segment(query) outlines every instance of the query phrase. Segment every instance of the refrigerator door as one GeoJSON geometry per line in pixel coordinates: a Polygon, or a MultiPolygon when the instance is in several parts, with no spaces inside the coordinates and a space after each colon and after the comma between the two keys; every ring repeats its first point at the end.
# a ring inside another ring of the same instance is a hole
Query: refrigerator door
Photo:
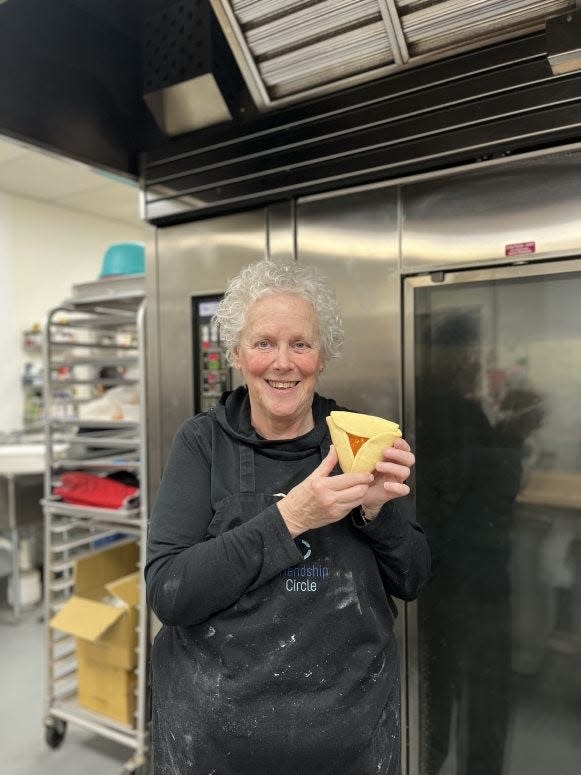
{"type": "Polygon", "coordinates": [[[433,555],[434,576],[420,597],[408,627],[411,662],[418,665],[410,703],[411,726],[419,730],[408,771],[430,775],[538,775],[552,771],[565,775],[579,773],[581,750],[578,734],[581,669],[581,315],[581,260],[412,277],[404,281],[405,425],[417,453],[415,490],[418,519],[428,533],[433,555]]]}
{"type": "MultiPolygon", "coordinates": [[[[267,253],[267,213],[264,209],[250,212],[158,229],[148,252],[148,403],[149,439],[148,460],[152,493],[154,497],[174,434],[183,421],[201,408],[199,385],[203,385],[199,359],[196,355],[197,337],[202,335],[196,318],[199,314],[198,301],[220,298],[228,282],[244,265],[260,259],[267,253]]],[[[209,327],[209,316],[202,315],[209,327]]]]}

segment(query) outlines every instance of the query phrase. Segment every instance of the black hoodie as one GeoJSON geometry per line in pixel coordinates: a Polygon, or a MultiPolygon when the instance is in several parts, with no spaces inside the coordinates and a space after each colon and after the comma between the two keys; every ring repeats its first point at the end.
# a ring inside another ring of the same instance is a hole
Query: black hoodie
{"type": "Polygon", "coordinates": [[[270,441],[259,437],[250,424],[248,393],[241,388],[224,396],[217,408],[187,420],[176,434],[156,500],[150,528],[146,577],[149,603],[163,624],[152,651],[153,747],[156,775],[311,775],[396,775],[399,771],[399,669],[393,625],[396,610],[390,596],[413,600],[429,574],[429,553],[423,531],[409,518],[406,498],[389,502],[371,524],[360,526],[354,516],[292,539],[275,503],[319,465],[330,444],[325,418],[338,405],[315,394],[313,409],[315,428],[297,439],[270,441]]]}

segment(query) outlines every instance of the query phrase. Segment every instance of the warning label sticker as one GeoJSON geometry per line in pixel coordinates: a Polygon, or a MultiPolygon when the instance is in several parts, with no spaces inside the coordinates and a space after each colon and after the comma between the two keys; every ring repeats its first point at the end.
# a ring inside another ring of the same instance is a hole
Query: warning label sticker
{"type": "Polygon", "coordinates": [[[505,245],[505,256],[515,256],[520,255],[531,254],[535,253],[536,249],[536,244],[533,240],[532,242],[526,242],[516,243],[505,245]]]}

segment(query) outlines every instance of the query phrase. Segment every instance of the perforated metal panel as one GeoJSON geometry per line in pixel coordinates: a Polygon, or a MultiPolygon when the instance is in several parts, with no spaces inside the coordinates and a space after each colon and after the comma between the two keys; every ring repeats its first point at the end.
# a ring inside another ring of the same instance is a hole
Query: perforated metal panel
{"type": "Polygon", "coordinates": [[[236,104],[240,90],[241,78],[226,40],[207,0],[180,0],[164,4],[162,9],[143,18],[143,92],[145,99],[161,129],[169,135],[178,134],[231,119],[231,105],[236,104]]]}
{"type": "Polygon", "coordinates": [[[154,14],[144,19],[143,48],[144,93],[152,92],[199,75],[208,70],[208,54],[210,39],[210,9],[200,0],[183,0],[166,6],[163,11],[154,14]]]}

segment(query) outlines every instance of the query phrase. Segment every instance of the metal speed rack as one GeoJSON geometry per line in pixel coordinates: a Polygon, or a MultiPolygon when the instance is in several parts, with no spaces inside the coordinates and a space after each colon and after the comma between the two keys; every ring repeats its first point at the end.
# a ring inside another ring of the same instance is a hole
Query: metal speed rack
{"type": "Polygon", "coordinates": [[[143,276],[124,276],[73,287],[72,297],[48,313],[43,332],[46,457],[44,496],[45,583],[44,588],[45,655],[44,718],[46,744],[55,749],[65,740],[67,724],[74,724],[131,748],[130,756],[122,772],[142,775],[147,771],[149,730],[147,700],[148,614],[143,577],[147,525],[146,436],[145,409],[145,305],[143,276]],[[79,702],[77,646],[73,636],[50,627],[51,620],[75,593],[74,572],[77,562],[109,548],[137,543],[138,596],[134,715],[130,723],[121,723],[104,714],[89,710],[79,702]],[[139,487],[139,499],[119,509],[79,505],[62,500],[54,492],[64,472],[79,471],[99,476],[128,471],[139,487]],[[102,393],[113,388],[131,386],[138,399],[129,416],[88,417],[83,408],[95,403],[100,385],[102,393]],[[103,367],[116,367],[117,373],[103,375],[103,367]]]}

